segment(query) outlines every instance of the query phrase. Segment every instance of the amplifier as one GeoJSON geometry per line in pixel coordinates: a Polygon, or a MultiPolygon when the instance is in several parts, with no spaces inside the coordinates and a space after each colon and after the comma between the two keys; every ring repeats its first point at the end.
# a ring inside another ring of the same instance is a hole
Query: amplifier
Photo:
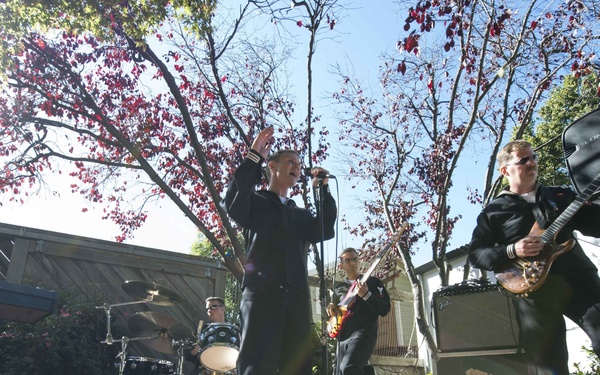
{"type": "Polygon", "coordinates": [[[434,313],[434,320],[437,343],[440,352],[457,352],[514,349],[518,347],[519,330],[516,322],[513,304],[511,297],[500,291],[495,284],[473,285],[466,286],[460,285],[448,287],[433,294],[432,308],[434,313]]]}
{"type": "Polygon", "coordinates": [[[4,281],[0,281],[0,320],[19,321],[26,323],[33,323],[40,320],[53,312],[56,307],[57,297],[57,293],[53,291],[48,291],[41,289],[23,285],[9,283],[4,281]]]}

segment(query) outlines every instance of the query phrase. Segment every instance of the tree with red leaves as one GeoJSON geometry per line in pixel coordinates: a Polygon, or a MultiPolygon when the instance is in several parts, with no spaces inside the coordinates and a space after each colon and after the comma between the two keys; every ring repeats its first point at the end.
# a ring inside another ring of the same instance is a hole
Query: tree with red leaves
{"type": "MultiPolygon", "coordinates": [[[[281,67],[288,56],[285,47],[246,36],[253,33],[248,16],[257,5],[253,0],[241,5],[235,19],[227,12],[220,13],[215,1],[186,2],[142,1],[65,2],[58,4],[34,1],[26,4],[11,0],[0,5],[0,60],[5,72],[0,99],[0,190],[18,200],[42,188],[49,173],[68,175],[72,180],[71,191],[104,208],[104,218],[119,224],[122,233],[116,239],[123,241],[145,222],[147,204],[162,199],[170,199],[222,255],[225,265],[239,280],[242,276],[245,250],[236,235],[237,231],[218,204],[230,176],[245,156],[251,141],[262,128],[275,125],[277,132],[275,148],[294,148],[310,163],[324,160],[327,148],[323,136],[313,140],[314,124],[294,121],[295,105],[287,99],[281,67]]],[[[315,31],[329,28],[322,20],[331,15],[315,14],[315,31]]],[[[303,195],[305,204],[309,206],[308,187],[303,185],[294,192],[303,195]]],[[[320,134],[326,134],[326,128],[318,128],[320,134]]]]}
{"type": "Polygon", "coordinates": [[[342,131],[339,140],[350,140],[350,177],[370,182],[370,199],[364,202],[368,220],[354,229],[358,234],[376,237],[381,231],[392,232],[404,221],[411,223],[411,234],[398,251],[412,284],[418,326],[434,355],[437,351],[424,317],[421,287],[411,261],[414,244],[421,239],[430,243],[432,259],[439,271],[442,285],[448,285],[449,264],[445,256],[455,225],[461,217],[459,206],[470,204],[484,204],[495,195],[496,188],[494,182],[495,156],[500,145],[511,135],[518,137],[534,126],[534,114],[564,74],[587,74],[592,70],[598,43],[594,4],[582,1],[569,1],[560,3],[512,2],[427,0],[415,2],[408,10],[404,30],[408,34],[397,43],[398,53],[385,58],[380,77],[381,92],[366,93],[360,81],[341,72],[341,89],[334,97],[344,106],[339,114],[342,131]],[[480,163],[486,174],[482,189],[468,192],[464,201],[451,205],[449,199],[459,162],[466,158],[472,168],[480,163]]]}

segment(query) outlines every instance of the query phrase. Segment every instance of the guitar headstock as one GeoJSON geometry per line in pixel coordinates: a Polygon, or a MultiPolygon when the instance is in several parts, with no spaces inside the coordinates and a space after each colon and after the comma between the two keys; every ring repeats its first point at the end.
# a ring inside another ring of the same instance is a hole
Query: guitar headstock
{"type": "Polygon", "coordinates": [[[403,222],[399,229],[396,231],[392,237],[392,246],[396,244],[400,239],[402,235],[408,226],[408,222],[403,222]]]}

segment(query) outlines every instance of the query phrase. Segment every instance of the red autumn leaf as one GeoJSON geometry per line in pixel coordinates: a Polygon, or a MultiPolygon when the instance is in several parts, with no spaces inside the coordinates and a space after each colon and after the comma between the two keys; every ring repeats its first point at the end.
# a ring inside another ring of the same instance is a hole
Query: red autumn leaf
{"type": "Polygon", "coordinates": [[[403,74],[404,75],[406,71],[406,65],[404,61],[403,61],[397,65],[397,71],[403,74]]]}
{"type": "Polygon", "coordinates": [[[302,21],[297,21],[297,23],[296,23],[298,27],[302,27],[303,25],[302,21]]]}

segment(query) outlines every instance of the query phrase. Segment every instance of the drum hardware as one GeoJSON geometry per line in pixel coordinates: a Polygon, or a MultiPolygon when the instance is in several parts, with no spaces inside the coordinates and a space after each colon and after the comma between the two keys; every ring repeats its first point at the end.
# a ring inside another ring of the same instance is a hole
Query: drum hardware
{"type": "Polygon", "coordinates": [[[122,346],[121,352],[115,357],[119,360],[114,365],[119,368],[119,375],[160,375],[165,374],[183,375],[183,349],[185,345],[191,343],[192,332],[176,320],[166,315],[150,312],[136,313],[128,319],[129,330],[134,334],[135,338],[123,337],[118,341],[113,338],[110,325],[111,321],[111,308],[144,303],[149,303],[162,306],[171,306],[182,301],[181,296],[176,292],[159,284],[142,281],[127,281],[122,284],[123,291],[141,300],[114,304],[106,303],[95,308],[105,310],[107,321],[107,334],[105,340],[100,342],[109,345],[120,342],[122,346]],[[143,357],[127,357],[127,348],[130,341],[140,341],[146,346],[153,350],[168,354],[175,354],[173,347],[179,346],[177,353],[178,359],[177,372],[174,374],[173,363],[165,360],[143,357]]]}
{"type": "Polygon", "coordinates": [[[122,289],[127,293],[137,298],[142,298],[141,300],[130,302],[126,302],[114,304],[110,304],[106,303],[101,306],[96,306],[96,309],[104,309],[107,320],[107,335],[105,341],[102,342],[111,345],[114,341],[111,333],[110,326],[111,319],[110,314],[111,308],[131,305],[143,303],[150,303],[163,306],[172,306],[177,302],[181,302],[182,300],[181,296],[176,292],[164,286],[154,283],[142,281],[125,281],[122,285],[122,289]]]}
{"type": "Polygon", "coordinates": [[[198,343],[194,343],[191,339],[186,338],[181,340],[174,340],[170,343],[172,347],[177,348],[177,366],[176,375],[183,375],[184,352],[185,348],[192,346],[192,347],[198,343]]]}
{"type": "Polygon", "coordinates": [[[124,371],[124,375],[175,375],[173,364],[171,361],[153,358],[132,356],[128,358],[124,371]]]}
{"type": "MultiPolygon", "coordinates": [[[[119,375],[123,375],[125,373],[127,361],[129,360],[127,357],[127,347],[130,341],[146,340],[153,339],[159,336],[154,337],[139,337],[135,338],[123,337],[119,340],[112,340],[109,344],[106,340],[101,342],[111,345],[111,344],[121,342],[122,347],[121,352],[118,353],[116,357],[118,360],[119,375]]],[[[153,361],[157,362],[160,360],[155,360],[153,361]]],[[[134,358],[139,358],[138,356],[134,358]]]]}
{"type": "Polygon", "coordinates": [[[107,332],[106,339],[101,343],[106,343],[107,345],[111,345],[115,342],[119,342],[121,340],[114,340],[112,335],[110,326],[111,320],[110,312],[112,307],[116,307],[135,304],[142,303],[145,301],[138,301],[134,302],[130,302],[115,304],[110,304],[106,303],[101,306],[96,306],[96,309],[104,309],[106,317],[107,325],[107,332]]]}
{"type": "Polygon", "coordinates": [[[193,338],[193,333],[181,323],[169,316],[154,312],[139,312],[128,318],[128,326],[130,331],[136,336],[148,337],[157,335],[156,339],[143,341],[142,344],[154,350],[167,354],[175,355],[176,354],[171,345],[172,340],[179,340],[187,338],[193,338]]]}

